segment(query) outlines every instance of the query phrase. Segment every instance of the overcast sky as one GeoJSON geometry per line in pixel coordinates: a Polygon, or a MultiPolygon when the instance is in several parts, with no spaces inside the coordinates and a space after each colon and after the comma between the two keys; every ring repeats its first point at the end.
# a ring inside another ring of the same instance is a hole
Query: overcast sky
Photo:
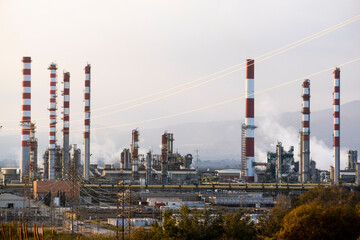
{"type": "MultiPolygon", "coordinates": [[[[59,131],[62,126],[60,113],[63,100],[60,93],[63,87],[61,83],[63,69],[71,73],[71,122],[72,139],[81,139],[83,128],[83,112],[84,66],[89,62],[92,66],[91,102],[92,114],[92,134],[102,134],[95,128],[151,119],[175,113],[179,113],[244,95],[245,89],[245,71],[241,70],[212,82],[139,107],[96,118],[98,116],[150,100],[155,97],[106,109],[96,110],[126,101],[135,99],[188,82],[256,57],[332,26],[360,14],[360,0],[337,1],[333,0],[272,1],[266,0],[244,1],[219,0],[129,1],[110,0],[102,1],[80,0],[73,1],[23,0],[0,1],[0,123],[3,127],[0,133],[1,142],[8,135],[18,135],[20,144],[20,130],[11,130],[18,128],[21,115],[22,56],[32,56],[32,116],[41,131],[48,132],[49,73],[48,66],[54,60],[58,65],[58,99],[59,131]]],[[[255,90],[259,91],[360,57],[360,20],[337,30],[255,65],[255,90]]],[[[124,126],[121,130],[130,130],[135,127],[146,128],[167,126],[175,123],[242,119],[244,114],[244,99],[213,108],[162,120],[124,126]]],[[[269,102],[273,107],[273,113],[301,111],[301,80],[292,84],[256,96],[256,115],[268,114],[269,102]]],[[[311,111],[332,107],[333,71],[329,71],[311,78],[311,111]]],[[[341,103],[360,99],[360,61],[341,67],[341,103]]],[[[46,145],[49,139],[39,139],[41,145],[46,145]]]]}

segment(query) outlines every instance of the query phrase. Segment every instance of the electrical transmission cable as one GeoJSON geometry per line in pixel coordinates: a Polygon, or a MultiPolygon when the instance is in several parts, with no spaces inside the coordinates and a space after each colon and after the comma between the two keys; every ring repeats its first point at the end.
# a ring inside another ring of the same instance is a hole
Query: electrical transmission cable
{"type": "MultiPolygon", "coordinates": [[[[270,58],[285,52],[299,46],[311,41],[324,35],[331,32],[343,27],[356,21],[360,19],[360,14],[347,20],[332,26],[321,31],[279,48],[266,53],[262,55],[255,58],[256,62],[259,63],[270,58]]],[[[93,109],[92,112],[126,104],[138,101],[158,95],[198,82],[202,80],[216,75],[227,71],[245,64],[245,62],[237,64],[219,71],[202,77],[185,83],[180,84],[176,86],[163,90],[144,96],[134,99],[115,104],[93,109]]],[[[111,114],[131,109],[169,97],[188,90],[201,86],[205,84],[226,76],[245,68],[246,67],[242,67],[234,70],[222,75],[200,83],[194,86],[183,89],[151,100],[121,109],[117,110],[97,116],[93,116],[92,119],[104,116],[107,116],[111,114]]],[[[39,119],[34,119],[35,121],[49,119],[47,118],[37,118],[39,119]]],[[[16,121],[18,120],[3,120],[3,122],[16,121]]],[[[78,113],[73,113],[72,116],[74,115],[83,114],[83,112],[78,113]]],[[[82,121],[82,119],[78,120],[72,121],[70,123],[82,121]]],[[[41,126],[37,128],[46,128],[41,126]]]]}
{"type": "MultiPolygon", "coordinates": [[[[212,108],[219,106],[237,101],[246,97],[244,96],[240,96],[231,99],[225,100],[220,102],[205,106],[186,111],[178,113],[171,114],[154,118],[146,120],[132,122],[102,127],[94,128],[91,129],[93,130],[98,130],[114,128],[126,126],[137,125],[155,121],[160,120],[171,118],[191,113],[212,108]]],[[[310,74],[306,76],[289,81],[279,84],[275,86],[258,91],[255,92],[254,95],[270,91],[271,90],[285,86],[295,82],[315,76],[328,71],[333,70],[333,66],[322,70],[315,73],[310,74]]],[[[352,63],[356,62],[360,60],[360,58],[355,58],[355,59],[345,62],[341,64],[337,65],[339,67],[352,63]]]]}

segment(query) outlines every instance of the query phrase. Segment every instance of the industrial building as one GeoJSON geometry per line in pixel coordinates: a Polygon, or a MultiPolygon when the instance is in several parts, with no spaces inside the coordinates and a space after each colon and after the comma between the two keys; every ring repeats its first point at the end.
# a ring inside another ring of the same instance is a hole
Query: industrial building
{"type": "MultiPolygon", "coordinates": [[[[21,182],[27,182],[33,180],[68,180],[76,178],[88,183],[116,182],[120,179],[135,185],[169,185],[176,184],[183,185],[202,184],[201,179],[206,178],[206,183],[227,182],[251,182],[302,183],[328,181],[328,175],[335,185],[340,180],[349,182],[349,178],[356,183],[358,169],[357,150],[349,150],[347,157],[346,169],[340,171],[340,69],[336,68],[334,72],[334,92],[333,96],[334,114],[334,166],[330,170],[330,175],[316,169],[316,162],[311,158],[310,127],[310,79],[305,79],[302,84],[301,130],[299,134],[299,159],[295,162],[293,146],[287,152],[279,141],[274,152],[269,152],[266,161],[255,161],[255,154],[255,93],[255,60],[251,59],[246,59],[245,121],[242,125],[241,144],[241,160],[239,169],[220,169],[214,172],[202,172],[192,167],[193,156],[189,153],[183,155],[174,151],[174,134],[166,131],[160,137],[161,149],[159,153],[151,151],[144,151],[139,144],[140,130],[136,129],[132,130],[130,146],[120,150],[120,168],[116,169],[110,166],[102,169],[90,164],[91,151],[90,146],[91,94],[91,65],[87,64],[84,69],[84,116],[83,155],[76,143],[70,144],[70,72],[63,71],[63,91],[62,118],[63,122],[62,133],[62,146],[57,143],[57,112],[58,108],[57,99],[58,94],[57,79],[57,64],[51,63],[48,68],[50,74],[49,129],[49,148],[43,153],[44,167],[42,173],[38,167],[38,140],[35,136],[36,125],[31,121],[31,57],[23,57],[23,73],[21,135],[21,159],[19,177],[21,182]]],[[[16,182],[17,176],[8,172],[2,172],[3,182],[16,182]]]]}
{"type": "Polygon", "coordinates": [[[131,150],[126,148],[123,149],[120,155],[120,169],[106,168],[102,171],[101,177],[110,180],[115,180],[120,179],[133,182],[131,184],[142,183],[147,185],[156,184],[160,184],[164,185],[171,184],[193,184],[198,183],[198,174],[195,169],[191,169],[192,159],[192,155],[190,154],[182,155],[179,153],[173,151],[174,141],[173,133],[166,132],[162,135],[161,142],[161,154],[154,154],[150,151],[145,154],[138,154],[139,148],[138,139],[140,134],[138,129],[134,129],[132,132],[132,139],[131,150]]]}
{"type": "Polygon", "coordinates": [[[1,168],[0,175],[0,180],[2,184],[17,182],[21,179],[20,178],[19,169],[17,168],[1,168]]]}

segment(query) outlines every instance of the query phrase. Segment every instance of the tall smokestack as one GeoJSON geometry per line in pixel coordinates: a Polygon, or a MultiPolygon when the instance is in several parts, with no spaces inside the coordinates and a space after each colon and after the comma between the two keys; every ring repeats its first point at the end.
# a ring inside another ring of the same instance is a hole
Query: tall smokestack
{"type": "Polygon", "coordinates": [[[55,63],[51,63],[48,69],[50,70],[50,105],[49,109],[50,115],[50,121],[49,128],[50,126],[49,135],[49,180],[55,180],[55,162],[56,134],[56,116],[57,104],[56,100],[57,96],[57,86],[56,88],[57,81],[56,79],[57,75],[56,73],[57,67],[55,63]]]}
{"type": "Polygon", "coordinates": [[[91,66],[89,63],[85,68],[85,90],[84,94],[85,106],[84,112],[85,110],[85,118],[84,123],[85,127],[84,138],[84,178],[89,181],[90,165],[90,100],[91,84],[90,79],[91,81],[90,69],[91,71],[91,66]]]}
{"type": "Polygon", "coordinates": [[[303,100],[302,109],[302,162],[301,160],[302,166],[302,182],[306,182],[310,180],[310,80],[306,79],[302,84],[303,88],[303,92],[302,96],[303,100]]]}
{"type": "Polygon", "coordinates": [[[167,185],[168,183],[168,137],[167,139],[168,134],[166,132],[162,135],[161,146],[161,181],[162,185],[167,185]]]}
{"type": "Polygon", "coordinates": [[[246,74],[246,94],[245,117],[246,132],[245,143],[245,155],[247,164],[247,182],[254,182],[255,172],[254,161],[255,163],[254,152],[254,129],[256,128],[254,124],[254,59],[247,59],[246,74]]]}
{"type": "Polygon", "coordinates": [[[336,68],[334,72],[334,92],[333,96],[334,100],[333,104],[334,106],[334,135],[333,139],[334,155],[334,184],[337,184],[340,177],[340,69],[336,68]]]}
{"type": "Polygon", "coordinates": [[[63,164],[62,162],[63,168],[63,172],[62,176],[65,177],[70,171],[70,164],[70,158],[69,147],[70,149],[69,140],[69,131],[70,109],[70,73],[68,72],[64,72],[63,77],[64,88],[63,93],[64,98],[63,105],[63,152],[62,156],[63,164]]]}
{"type": "Polygon", "coordinates": [[[20,168],[21,170],[20,177],[20,181],[24,181],[24,176],[28,176],[29,174],[30,155],[29,140],[30,131],[31,117],[31,57],[23,57],[22,62],[23,62],[23,66],[22,99],[22,108],[21,131],[21,151],[20,156],[21,154],[20,160],[21,164],[20,168]]]}
{"type": "Polygon", "coordinates": [[[132,160],[132,181],[136,181],[139,180],[138,165],[138,153],[139,143],[138,145],[139,139],[139,131],[136,129],[132,131],[132,154],[131,152],[132,160]]]}

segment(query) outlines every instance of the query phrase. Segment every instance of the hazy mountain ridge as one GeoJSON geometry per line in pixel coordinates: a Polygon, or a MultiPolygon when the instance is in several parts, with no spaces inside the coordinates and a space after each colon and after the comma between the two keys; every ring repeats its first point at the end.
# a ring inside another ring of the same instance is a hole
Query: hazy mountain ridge
{"type": "MultiPolygon", "coordinates": [[[[195,155],[195,150],[198,149],[201,162],[208,160],[227,163],[235,163],[240,161],[241,127],[243,120],[235,120],[233,121],[198,122],[170,125],[164,128],[140,129],[140,153],[152,148],[154,153],[160,154],[160,146],[161,134],[166,130],[173,133],[175,139],[174,150],[184,154],[190,153],[195,155]]],[[[297,155],[298,135],[301,125],[301,112],[291,112],[275,116],[257,117],[256,122],[257,127],[256,132],[256,156],[258,161],[266,161],[266,152],[275,150],[276,141],[281,141],[286,150],[291,146],[295,146],[295,155],[297,155]]],[[[311,113],[311,149],[313,158],[324,168],[328,166],[331,162],[332,154],[332,140],[333,126],[332,109],[317,111],[311,113]]],[[[119,159],[120,152],[123,147],[129,147],[131,140],[131,131],[122,131],[106,130],[100,135],[93,135],[91,141],[92,157],[91,162],[95,162],[102,161],[106,163],[117,162],[119,159]]],[[[342,158],[345,159],[344,152],[348,149],[353,149],[360,150],[360,127],[357,126],[360,122],[360,101],[354,101],[341,106],[341,145],[343,149],[342,158]]],[[[14,166],[14,160],[8,159],[19,159],[20,149],[19,136],[5,136],[0,138],[0,146],[1,152],[0,159],[0,163],[12,166],[14,166]]],[[[44,143],[47,141],[47,134],[43,133],[36,136],[44,143]]],[[[82,149],[82,139],[77,139],[78,145],[82,149]]],[[[43,152],[39,150],[39,162],[41,162],[43,152]]]]}

